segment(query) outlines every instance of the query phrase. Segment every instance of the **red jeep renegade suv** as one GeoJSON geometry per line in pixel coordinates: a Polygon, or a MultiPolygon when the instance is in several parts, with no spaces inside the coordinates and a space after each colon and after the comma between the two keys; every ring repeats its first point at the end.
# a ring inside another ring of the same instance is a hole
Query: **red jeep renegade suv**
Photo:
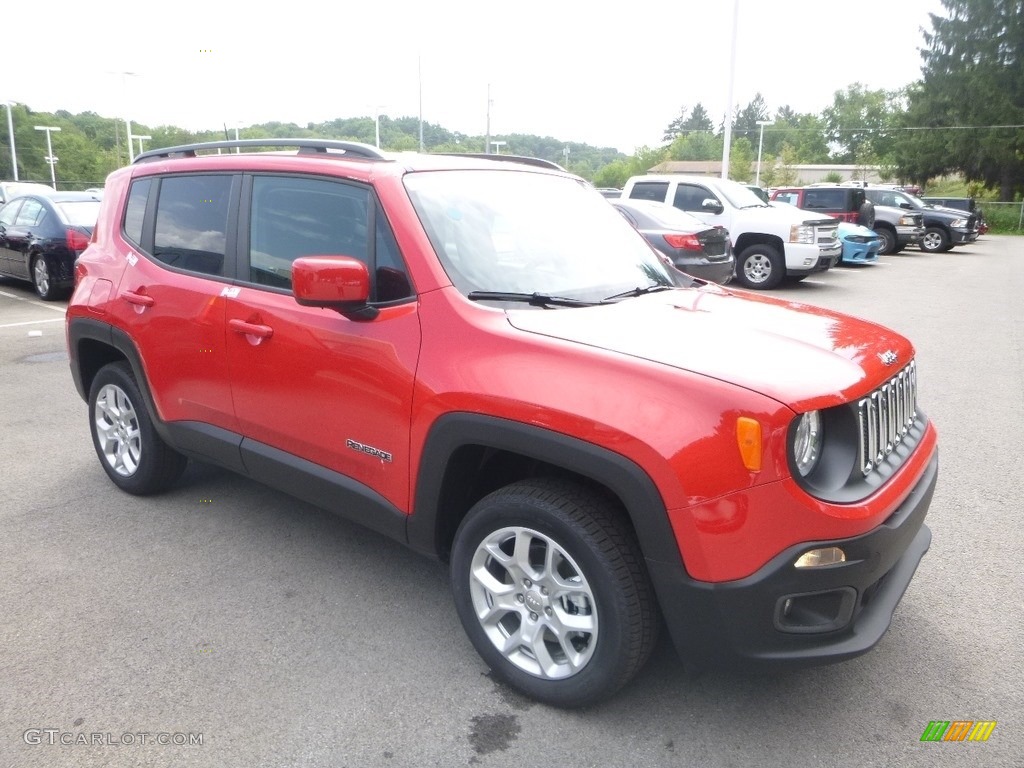
{"type": "Polygon", "coordinates": [[[449,563],[456,609],[475,648],[500,678],[543,702],[572,707],[604,698],[628,682],[644,664],[663,625],[686,662],[785,667],[844,660],[865,652],[879,641],[931,540],[924,520],[937,478],[937,433],[918,406],[914,349],[904,337],[861,319],[704,283],[672,269],[591,186],[551,164],[523,159],[387,154],[366,145],[312,140],[246,140],[152,150],[110,176],[93,241],[79,261],[66,325],[72,375],[88,407],[88,426],[101,466],[119,488],[137,495],[171,487],[190,458],[219,465],[339,513],[449,563]],[[252,149],[218,156],[211,148],[252,149]]]}

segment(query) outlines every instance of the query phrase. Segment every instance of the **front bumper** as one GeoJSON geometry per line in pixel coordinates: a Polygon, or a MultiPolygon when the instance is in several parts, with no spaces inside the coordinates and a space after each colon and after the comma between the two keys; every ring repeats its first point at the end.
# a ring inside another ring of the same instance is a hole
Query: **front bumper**
{"type": "Polygon", "coordinates": [[[918,244],[922,238],[925,230],[924,227],[920,227],[896,226],[897,236],[897,241],[899,246],[914,245],[918,244]]]}
{"type": "Polygon", "coordinates": [[[938,474],[937,452],[907,498],[885,522],[865,534],[845,539],[803,543],[787,549],[749,577],[724,583],[699,582],[689,578],[676,565],[647,560],[673,642],[684,660],[697,665],[712,664],[751,669],[799,667],[838,662],[866,653],[879,641],[889,627],[894,612],[931,540],[931,532],[923,522],[932,498],[938,474]],[[796,569],[792,563],[809,549],[836,546],[846,552],[846,563],[818,568],[796,569]]]}
{"type": "Polygon", "coordinates": [[[974,242],[979,237],[979,229],[970,230],[965,228],[953,228],[951,231],[951,242],[955,244],[960,244],[974,242]]]}

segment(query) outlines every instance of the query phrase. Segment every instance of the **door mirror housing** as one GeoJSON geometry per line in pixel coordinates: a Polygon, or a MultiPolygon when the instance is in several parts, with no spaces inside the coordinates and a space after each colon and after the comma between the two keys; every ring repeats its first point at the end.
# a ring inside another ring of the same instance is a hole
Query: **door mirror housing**
{"type": "Polygon", "coordinates": [[[701,206],[702,210],[708,211],[716,214],[721,214],[724,210],[723,205],[717,200],[713,198],[707,198],[702,201],[701,206]]]}
{"type": "Polygon", "coordinates": [[[369,305],[370,281],[368,269],[364,263],[354,258],[340,255],[299,257],[292,263],[292,293],[297,303],[303,306],[319,307],[332,309],[353,320],[370,320],[377,316],[380,311],[369,305]]]}

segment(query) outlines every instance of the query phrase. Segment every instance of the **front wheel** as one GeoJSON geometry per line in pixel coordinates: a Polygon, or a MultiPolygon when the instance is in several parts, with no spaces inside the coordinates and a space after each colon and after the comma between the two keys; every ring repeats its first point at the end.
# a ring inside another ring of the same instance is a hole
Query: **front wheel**
{"type": "Polygon", "coordinates": [[[580,707],[604,699],[632,680],[650,655],[658,631],[654,598],[634,534],[618,509],[604,497],[582,485],[564,481],[536,479],[514,483],[486,496],[471,509],[456,533],[451,560],[452,587],[457,612],[474,647],[498,678],[533,698],[555,706],[580,707]]]}
{"type": "Polygon", "coordinates": [[[948,251],[952,247],[948,234],[942,229],[938,227],[928,227],[925,232],[920,242],[920,246],[921,250],[931,253],[935,253],[948,251]]]}
{"type": "Polygon", "coordinates": [[[183,473],[188,459],[169,447],[156,432],[130,367],[124,361],[105,365],[96,375],[90,388],[89,401],[90,431],[102,467],[113,482],[124,491],[138,495],[146,495],[159,492],[171,486],[183,473]]]}
{"type": "Polygon", "coordinates": [[[875,231],[879,238],[880,242],[879,254],[883,255],[889,255],[897,252],[897,240],[895,233],[884,227],[878,227],[875,231]]]}
{"type": "Polygon", "coordinates": [[[775,247],[764,244],[754,244],[744,249],[737,260],[736,273],[737,280],[746,288],[763,290],[775,288],[780,284],[785,274],[785,267],[781,256],[775,247]]]}

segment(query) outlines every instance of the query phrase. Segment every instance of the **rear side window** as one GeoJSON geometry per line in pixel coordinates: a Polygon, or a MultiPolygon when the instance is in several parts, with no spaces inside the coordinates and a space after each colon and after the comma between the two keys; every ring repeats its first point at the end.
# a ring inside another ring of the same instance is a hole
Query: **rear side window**
{"type": "Polygon", "coordinates": [[[27,198],[24,202],[16,220],[16,226],[28,226],[32,227],[39,226],[45,218],[47,212],[42,204],[36,200],[27,198]]]}
{"type": "Polygon", "coordinates": [[[141,247],[143,224],[149,193],[152,185],[152,180],[147,178],[136,181],[131,185],[126,207],[124,225],[124,234],[126,238],[136,245],[141,247]]]}
{"type": "Polygon", "coordinates": [[[15,201],[4,206],[0,212],[0,224],[7,226],[12,226],[16,219],[19,211],[22,204],[21,201],[15,201]]]}
{"type": "Polygon", "coordinates": [[[156,214],[153,256],[166,264],[183,269],[214,275],[224,275],[227,222],[232,179],[227,175],[193,176],[166,177],[161,182],[156,214]]]}
{"type": "Polygon", "coordinates": [[[630,192],[629,197],[633,199],[650,200],[661,202],[665,202],[668,190],[668,182],[639,182],[634,184],[630,192]]]}

